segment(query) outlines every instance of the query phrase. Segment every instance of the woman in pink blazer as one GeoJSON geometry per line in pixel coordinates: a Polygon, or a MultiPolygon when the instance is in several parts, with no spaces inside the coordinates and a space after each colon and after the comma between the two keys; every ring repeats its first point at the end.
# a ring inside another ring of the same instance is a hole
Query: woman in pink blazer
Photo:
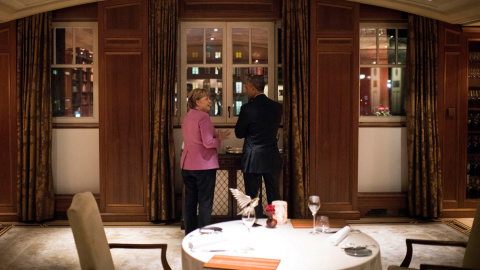
{"type": "Polygon", "coordinates": [[[184,139],[184,147],[181,158],[182,177],[185,187],[185,209],[184,214],[185,235],[196,229],[210,224],[214,194],[216,175],[216,171],[219,167],[218,162],[217,150],[220,146],[222,141],[226,139],[230,135],[230,131],[219,130],[219,132],[216,131],[210,119],[208,112],[210,111],[212,102],[208,90],[198,88],[191,91],[188,95],[188,104],[189,110],[182,123],[182,131],[184,139]],[[197,203],[199,209],[198,222],[197,219],[197,203]]]}

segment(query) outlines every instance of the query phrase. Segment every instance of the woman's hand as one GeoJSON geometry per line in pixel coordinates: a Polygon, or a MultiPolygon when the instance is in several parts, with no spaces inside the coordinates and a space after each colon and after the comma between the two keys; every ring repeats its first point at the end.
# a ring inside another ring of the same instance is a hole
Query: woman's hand
{"type": "Polygon", "coordinates": [[[231,131],[229,130],[218,130],[218,138],[220,141],[224,141],[225,139],[229,139],[228,138],[231,133],[231,131]]]}

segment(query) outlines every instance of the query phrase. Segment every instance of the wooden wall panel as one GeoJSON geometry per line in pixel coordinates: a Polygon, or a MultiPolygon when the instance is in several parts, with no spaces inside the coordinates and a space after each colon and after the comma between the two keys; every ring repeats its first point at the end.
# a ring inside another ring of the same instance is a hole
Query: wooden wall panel
{"type": "Polygon", "coordinates": [[[100,207],[104,220],[117,221],[139,221],[146,220],[146,198],[148,155],[148,33],[147,17],[148,5],[147,0],[111,0],[99,3],[99,27],[100,83],[100,163],[100,207]]]}
{"type": "Polygon", "coordinates": [[[16,45],[16,34],[15,21],[7,23],[0,24],[0,128],[0,217],[0,221],[17,221],[17,211],[16,186],[16,150],[17,146],[16,109],[16,55],[15,51],[16,45]]]}
{"type": "Polygon", "coordinates": [[[447,23],[439,22],[439,74],[438,86],[439,91],[438,106],[438,118],[439,124],[440,142],[442,154],[443,188],[443,209],[458,208],[459,196],[459,192],[457,182],[460,176],[463,175],[462,180],[466,177],[465,169],[461,170],[460,168],[466,168],[463,159],[465,154],[460,154],[460,145],[466,137],[467,128],[462,128],[460,116],[467,113],[464,107],[460,105],[459,93],[462,87],[461,82],[461,69],[462,65],[460,39],[461,33],[459,26],[446,24],[447,23]]]}
{"type": "Polygon", "coordinates": [[[311,0],[311,14],[311,90],[310,106],[311,110],[310,139],[311,146],[310,177],[310,194],[320,195],[322,206],[319,213],[335,217],[354,219],[360,217],[357,200],[358,182],[358,95],[359,87],[358,83],[359,69],[358,57],[359,35],[359,4],[338,0],[311,0]]]}
{"type": "Polygon", "coordinates": [[[214,19],[237,20],[252,19],[252,18],[264,20],[281,19],[281,14],[282,4],[281,0],[252,0],[243,2],[243,1],[234,0],[230,1],[222,0],[179,0],[179,18],[184,19],[207,19],[211,20],[214,19]]]}

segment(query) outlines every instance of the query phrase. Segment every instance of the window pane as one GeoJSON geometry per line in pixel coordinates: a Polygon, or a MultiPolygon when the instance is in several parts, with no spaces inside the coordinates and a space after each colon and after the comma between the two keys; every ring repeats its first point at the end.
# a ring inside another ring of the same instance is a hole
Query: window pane
{"type": "Polygon", "coordinates": [[[73,58],[73,32],[72,28],[55,28],[55,39],[56,41],[55,46],[55,50],[56,64],[72,64],[73,58]]]}
{"type": "Polygon", "coordinates": [[[223,98],[222,75],[222,67],[212,67],[208,68],[198,67],[199,68],[191,68],[187,68],[187,94],[192,90],[198,88],[202,88],[206,89],[210,91],[210,98],[212,101],[211,111],[209,113],[210,116],[219,116],[223,115],[222,104],[223,98]],[[199,72],[194,72],[195,69],[199,72]]]}
{"type": "Polygon", "coordinates": [[[195,28],[191,29],[187,29],[186,31],[187,47],[187,64],[203,64],[203,51],[204,33],[204,29],[202,28],[195,28]]]}
{"type": "Polygon", "coordinates": [[[375,64],[376,62],[376,29],[374,28],[362,28],[360,32],[360,64],[375,64]]]}
{"type": "Polygon", "coordinates": [[[207,28],[206,30],[205,28],[206,34],[206,63],[209,64],[221,64],[223,58],[222,54],[223,52],[222,48],[223,38],[223,29],[219,28],[207,28]]]}
{"type": "Polygon", "coordinates": [[[268,64],[268,39],[269,35],[268,30],[267,28],[252,28],[252,51],[251,55],[252,59],[252,64],[268,64]]]}
{"type": "Polygon", "coordinates": [[[233,64],[249,64],[249,29],[247,28],[233,28],[232,31],[232,50],[233,64]]]}
{"type": "Polygon", "coordinates": [[[90,28],[74,28],[75,41],[76,55],[76,64],[93,64],[93,30],[90,28]]]}
{"type": "Polygon", "coordinates": [[[278,86],[278,102],[282,104],[283,104],[284,95],[283,84],[283,72],[282,67],[279,67],[278,70],[278,80],[277,84],[278,86]]]}
{"type": "Polygon", "coordinates": [[[264,75],[265,87],[264,92],[268,95],[268,68],[258,67],[249,67],[245,68],[233,68],[233,104],[232,108],[233,116],[239,116],[240,112],[241,105],[248,103],[248,97],[246,93],[245,83],[246,81],[246,77],[250,75],[264,75]]]}
{"type": "Polygon", "coordinates": [[[398,29],[398,64],[406,64],[406,58],[407,40],[407,29],[398,29]]]}
{"type": "Polygon", "coordinates": [[[378,28],[379,44],[379,59],[378,64],[394,64],[396,63],[395,58],[396,29],[384,29],[380,28],[379,30],[378,28]]]}
{"type": "Polygon", "coordinates": [[[405,116],[405,89],[406,75],[405,68],[360,68],[360,116],[405,116]]]}
{"type": "Polygon", "coordinates": [[[52,107],[54,117],[93,117],[93,68],[52,68],[52,98],[53,102],[52,107]]]}

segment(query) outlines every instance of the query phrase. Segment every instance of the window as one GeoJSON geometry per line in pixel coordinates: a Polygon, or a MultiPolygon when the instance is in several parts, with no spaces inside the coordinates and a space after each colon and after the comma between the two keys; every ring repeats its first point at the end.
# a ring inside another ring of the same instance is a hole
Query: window
{"type": "Polygon", "coordinates": [[[406,25],[383,25],[385,26],[361,24],[360,30],[360,122],[400,122],[405,121],[406,61],[407,33],[406,25]]]}
{"type": "Polygon", "coordinates": [[[265,76],[265,94],[272,99],[277,100],[276,69],[274,36],[275,36],[275,24],[271,22],[182,22],[181,26],[180,45],[180,67],[181,96],[180,101],[176,105],[181,110],[181,117],[187,113],[187,95],[193,88],[205,88],[211,92],[212,107],[209,113],[213,123],[235,123],[240,112],[240,107],[249,101],[245,92],[245,80],[247,76],[253,74],[265,76]]]}
{"type": "Polygon", "coordinates": [[[51,71],[51,83],[53,123],[98,123],[98,88],[96,72],[98,63],[97,56],[97,22],[55,22],[53,25],[53,53],[51,71]]]}

